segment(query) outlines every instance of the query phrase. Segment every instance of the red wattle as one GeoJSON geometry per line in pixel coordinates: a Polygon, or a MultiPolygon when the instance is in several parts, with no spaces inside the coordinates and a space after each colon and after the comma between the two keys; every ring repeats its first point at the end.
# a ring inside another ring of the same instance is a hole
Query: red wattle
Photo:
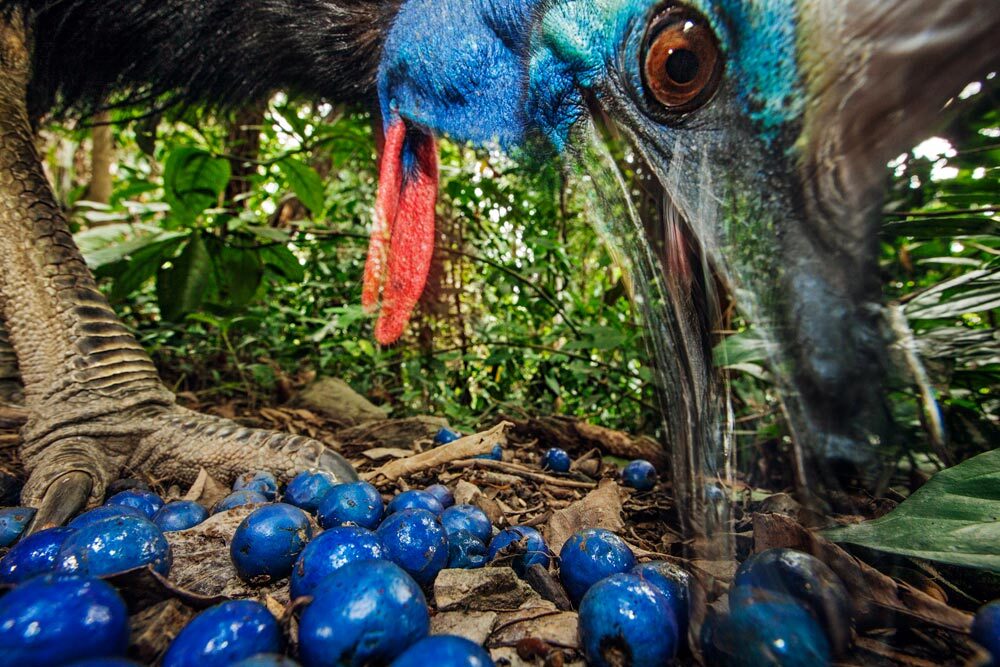
{"type": "Polygon", "coordinates": [[[435,214],[438,185],[438,152],[433,135],[408,130],[402,120],[391,123],[387,133],[380,174],[379,191],[365,274],[362,303],[367,310],[374,311],[381,291],[382,303],[375,331],[376,340],[384,346],[393,343],[401,336],[425,287],[433,255],[435,214]],[[412,150],[414,164],[408,168],[403,163],[404,149],[412,150]]]}

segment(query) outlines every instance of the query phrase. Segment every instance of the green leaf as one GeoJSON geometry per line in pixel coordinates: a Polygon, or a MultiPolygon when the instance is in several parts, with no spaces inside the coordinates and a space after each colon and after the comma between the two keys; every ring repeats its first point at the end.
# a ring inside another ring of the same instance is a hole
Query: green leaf
{"type": "Polygon", "coordinates": [[[254,248],[241,248],[217,245],[210,249],[216,272],[215,277],[219,292],[218,304],[230,311],[237,311],[249,304],[256,294],[263,276],[263,263],[258,250],[254,248]]]}
{"type": "Polygon", "coordinates": [[[171,151],[166,161],[163,173],[165,198],[170,205],[176,222],[180,224],[192,221],[207,208],[214,206],[225,189],[231,177],[231,167],[228,160],[216,157],[204,150],[188,146],[182,146],[171,151]]]}
{"type": "Polygon", "coordinates": [[[292,283],[300,283],[305,280],[305,272],[297,257],[284,245],[272,245],[261,249],[260,256],[265,265],[292,283]]]}
{"type": "Polygon", "coordinates": [[[314,216],[318,217],[325,211],[325,192],[321,177],[313,168],[300,160],[292,158],[286,158],[276,163],[291,188],[302,204],[311,211],[314,216]]]}
{"type": "Polygon", "coordinates": [[[156,289],[158,302],[162,317],[168,321],[179,321],[201,306],[211,285],[212,273],[212,260],[203,237],[199,233],[195,233],[178,257],[174,259],[169,267],[161,268],[158,273],[156,289]]]}
{"type": "Polygon", "coordinates": [[[112,302],[120,302],[140,287],[157,273],[164,261],[172,255],[183,241],[182,237],[172,236],[171,238],[148,245],[132,253],[126,261],[124,270],[115,277],[113,287],[109,297],[112,302]]]}
{"type": "Polygon", "coordinates": [[[825,531],[825,536],[835,541],[856,544],[881,551],[966,567],[1000,572],[1000,449],[995,449],[939,473],[889,514],[873,521],[825,531]]]}

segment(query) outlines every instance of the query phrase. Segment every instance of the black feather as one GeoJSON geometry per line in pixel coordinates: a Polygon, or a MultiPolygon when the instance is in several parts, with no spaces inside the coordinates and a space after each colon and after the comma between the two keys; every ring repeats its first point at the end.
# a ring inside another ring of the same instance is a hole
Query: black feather
{"type": "Polygon", "coordinates": [[[276,90],[342,102],[369,102],[374,96],[374,81],[384,38],[401,0],[0,0],[0,11],[21,7],[26,11],[34,50],[33,72],[28,92],[30,113],[37,118],[46,113],[70,110],[85,113],[110,101],[145,102],[167,98],[231,107],[265,98],[276,90]]]}

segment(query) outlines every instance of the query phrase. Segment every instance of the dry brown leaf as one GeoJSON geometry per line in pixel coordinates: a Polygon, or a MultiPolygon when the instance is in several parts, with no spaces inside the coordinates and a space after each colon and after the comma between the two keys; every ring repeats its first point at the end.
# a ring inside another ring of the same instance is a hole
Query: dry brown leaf
{"type": "Polygon", "coordinates": [[[220,500],[231,493],[231,488],[219,482],[210,476],[204,468],[201,468],[195,481],[184,497],[184,500],[194,501],[199,503],[207,508],[211,508],[220,500]]]}
{"type": "Polygon", "coordinates": [[[548,545],[554,554],[558,554],[564,544],[574,532],[586,528],[602,528],[615,532],[621,532],[624,526],[621,516],[622,512],[622,501],[620,489],[617,483],[612,480],[604,480],[597,489],[589,493],[582,499],[561,510],[554,512],[548,521],[545,532],[548,545]]]}
{"type": "Polygon", "coordinates": [[[440,612],[431,618],[431,635],[454,635],[463,637],[479,645],[484,645],[492,632],[498,616],[496,612],[490,611],[477,612],[469,611],[440,612]]]}
{"type": "Polygon", "coordinates": [[[396,448],[391,448],[379,447],[366,450],[361,455],[376,461],[388,458],[399,459],[406,458],[414,454],[411,450],[396,448]]]}

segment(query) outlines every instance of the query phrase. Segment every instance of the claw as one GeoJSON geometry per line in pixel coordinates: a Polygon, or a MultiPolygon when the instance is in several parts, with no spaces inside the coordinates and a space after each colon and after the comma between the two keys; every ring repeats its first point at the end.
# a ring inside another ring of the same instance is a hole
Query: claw
{"type": "Polygon", "coordinates": [[[46,490],[32,522],[27,531],[29,535],[44,529],[60,526],[84,507],[90,495],[93,485],[93,480],[89,474],[79,471],[74,471],[65,474],[56,479],[46,490]]]}
{"type": "Polygon", "coordinates": [[[329,449],[324,449],[317,464],[317,467],[331,473],[337,478],[338,482],[354,482],[360,479],[357,472],[343,456],[329,449]]]}

